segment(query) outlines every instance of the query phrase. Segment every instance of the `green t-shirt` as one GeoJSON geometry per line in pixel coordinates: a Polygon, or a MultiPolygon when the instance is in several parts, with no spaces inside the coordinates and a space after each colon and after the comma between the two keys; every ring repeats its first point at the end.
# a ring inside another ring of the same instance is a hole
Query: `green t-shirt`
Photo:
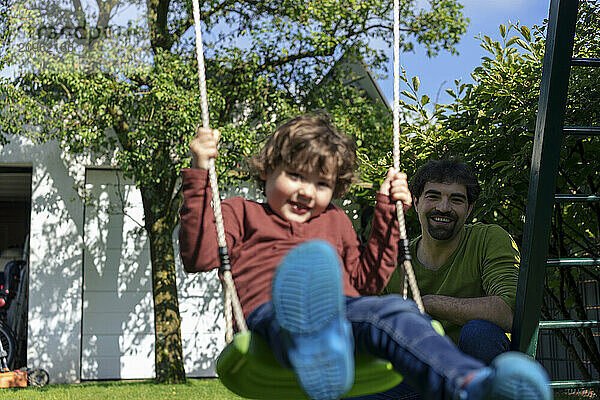
{"type": "MultiPolygon", "coordinates": [[[[463,298],[490,296],[500,296],[514,310],[520,255],[517,245],[507,232],[498,225],[476,223],[471,225],[465,225],[463,235],[457,248],[444,265],[436,270],[429,269],[422,265],[417,258],[416,245],[421,237],[411,240],[410,248],[413,268],[421,295],[434,294],[463,298]]],[[[384,293],[403,293],[403,281],[401,272],[397,269],[393,274],[384,293]]],[[[447,335],[457,344],[460,333],[461,326],[441,320],[443,326],[447,335]]]]}

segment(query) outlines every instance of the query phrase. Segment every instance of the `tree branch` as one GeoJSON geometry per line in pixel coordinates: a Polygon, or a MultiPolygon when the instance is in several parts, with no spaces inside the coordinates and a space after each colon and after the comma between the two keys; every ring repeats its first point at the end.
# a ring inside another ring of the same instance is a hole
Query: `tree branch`
{"type": "Polygon", "coordinates": [[[159,49],[170,50],[173,43],[173,36],[168,31],[168,15],[170,0],[147,0],[147,5],[150,30],[150,37],[151,47],[155,50],[159,49]]]}

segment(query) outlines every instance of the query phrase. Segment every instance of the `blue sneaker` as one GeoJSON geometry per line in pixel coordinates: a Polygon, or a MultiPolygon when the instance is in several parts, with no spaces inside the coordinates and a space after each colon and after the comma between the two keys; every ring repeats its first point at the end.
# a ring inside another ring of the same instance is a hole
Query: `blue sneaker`
{"type": "Polygon", "coordinates": [[[341,269],[337,254],[331,245],[323,241],[308,241],[291,250],[285,257],[276,271],[272,284],[272,301],[277,321],[289,339],[288,357],[302,388],[310,398],[317,400],[330,400],[338,398],[351,389],[354,378],[354,347],[351,327],[345,316],[345,303],[341,278],[341,269]]]}
{"type": "Polygon", "coordinates": [[[491,366],[484,368],[477,373],[464,389],[460,399],[477,400],[553,400],[553,392],[549,385],[549,380],[546,372],[540,364],[530,357],[520,352],[508,352],[499,355],[492,362],[491,366]]]}

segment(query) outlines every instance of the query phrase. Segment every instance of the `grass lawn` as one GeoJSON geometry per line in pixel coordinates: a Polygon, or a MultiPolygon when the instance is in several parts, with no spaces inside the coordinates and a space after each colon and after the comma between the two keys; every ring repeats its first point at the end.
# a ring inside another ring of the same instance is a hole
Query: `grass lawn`
{"type": "MultiPolygon", "coordinates": [[[[20,399],[61,400],[121,400],[136,399],[151,400],[174,399],[215,400],[238,400],[243,399],[230,392],[216,379],[189,379],[187,384],[169,385],[156,384],[151,381],[126,381],[92,382],[79,384],[59,385],[51,385],[41,388],[18,388],[0,389],[0,399],[5,400],[20,399]]],[[[561,393],[555,393],[555,400],[589,400],[593,397],[561,393]]]]}
{"type": "Polygon", "coordinates": [[[230,392],[216,379],[188,379],[187,384],[168,385],[156,384],[151,381],[126,381],[92,382],[78,384],[48,385],[42,388],[16,388],[0,389],[0,399],[5,400],[19,399],[62,400],[118,400],[139,399],[148,400],[171,399],[220,400],[238,400],[242,398],[230,392]]]}

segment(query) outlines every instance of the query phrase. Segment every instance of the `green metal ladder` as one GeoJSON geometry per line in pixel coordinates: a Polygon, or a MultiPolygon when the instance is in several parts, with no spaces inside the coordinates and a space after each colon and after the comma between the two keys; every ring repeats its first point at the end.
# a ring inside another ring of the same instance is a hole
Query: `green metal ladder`
{"type": "MultiPolygon", "coordinates": [[[[565,127],[564,122],[570,72],[572,66],[600,67],[600,59],[572,58],[576,23],[579,4],[579,0],[551,0],[536,124],[522,248],[521,268],[519,277],[512,334],[512,348],[535,357],[537,345],[539,329],[600,327],[600,321],[540,321],[541,304],[544,291],[544,280],[546,267],[563,267],[596,266],[600,265],[600,259],[547,259],[554,202],[591,202],[600,200],[600,196],[596,195],[556,194],[556,185],[562,138],[566,135],[600,136],[600,127],[565,127]]],[[[556,381],[551,383],[552,388],[580,388],[600,386],[600,381],[556,381]]]]}

